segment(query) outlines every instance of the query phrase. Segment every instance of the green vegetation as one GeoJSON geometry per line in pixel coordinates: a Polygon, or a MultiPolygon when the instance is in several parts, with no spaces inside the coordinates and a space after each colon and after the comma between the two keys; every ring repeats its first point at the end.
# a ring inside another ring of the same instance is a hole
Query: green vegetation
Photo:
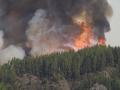
{"type": "Polygon", "coordinates": [[[47,55],[39,57],[34,58],[32,57],[28,57],[21,61],[16,59],[13,60],[7,64],[0,66],[0,90],[72,90],[92,90],[91,88],[96,84],[102,85],[108,89],[109,90],[120,90],[120,48],[118,47],[105,47],[101,46],[97,47],[96,45],[96,47],[84,49],[77,52],[72,52],[74,51],[62,53],[56,53],[51,55],[47,55]],[[65,85],[60,85],[63,84],[65,85]]]}

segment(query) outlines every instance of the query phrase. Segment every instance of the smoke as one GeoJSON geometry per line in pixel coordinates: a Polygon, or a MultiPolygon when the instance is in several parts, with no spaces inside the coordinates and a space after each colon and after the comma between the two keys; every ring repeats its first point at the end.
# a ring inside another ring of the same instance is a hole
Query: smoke
{"type": "Polygon", "coordinates": [[[4,45],[4,37],[3,39],[4,35],[4,34],[2,30],[0,32],[0,65],[3,64],[7,63],[8,61],[13,59],[14,58],[23,59],[25,56],[25,52],[21,47],[13,45],[9,45],[9,46],[5,48],[4,45]]]}
{"type": "Polygon", "coordinates": [[[25,57],[25,53],[23,49],[20,47],[12,45],[11,45],[6,48],[0,51],[0,64],[4,64],[8,62],[8,61],[13,59],[14,58],[23,59],[25,57]]]}
{"type": "Polygon", "coordinates": [[[72,44],[73,40],[72,40],[75,35],[76,33],[76,35],[80,33],[79,29],[76,27],[71,26],[73,25],[60,25],[48,18],[47,18],[48,16],[46,11],[41,9],[37,10],[34,16],[30,21],[29,23],[29,27],[26,33],[28,38],[28,41],[27,46],[31,48],[31,53],[33,56],[47,54],[55,52],[61,52],[65,50],[65,47],[67,47],[67,44],[70,43],[72,44]],[[75,30],[75,32],[72,32],[72,30],[75,30]]]}
{"type": "Polygon", "coordinates": [[[81,36],[85,36],[83,41],[86,46],[89,46],[85,44],[91,44],[90,47],[96,44],[101,40],[98,40],[102,37],[104,41],[105,39],[105,33],[109,31],[110,29],[110,25],[107,19],[111,16],[112,16],[112,9],[107,0],[19,0],[21,1],[15,0],[0,0],[0,27],[4,32],[4,46],[3,46],[2,42],[0,45],[4,47],[8,47],[11,45],[18,46],[25,48],[26,52],[31,55],[35,56],[52,53],[55,52],[60,52],[72,49],[76,50],[81,48],[79,47],[78,49],[75,45],[76,38],[78,39],[76,40],[81,40],[81,36]],[[87,26],[91,27],[91,29],[90,33],[93,33],[91,34],[88,33],[90,32],[83,33],[84,30],[81,29],[81,25],[79,25],[83,22],[85,22],[85,24],[89,24],[87,26]],[[91,38],[90,35],[94,35],[91,38]],[[90,38],[92,39],[86,40],[86,39],[90,38]],[[93,42],[89,41],[92,40],[93,42]],[[77,38],[80,37],[80,39],[77,38]]]}
{"type": "Polygon", "coordinates": [[[0,32],[0,50],[3,48],[4,44],[4,39],[3,38],[4,34],[2,30],[0,32]]]}

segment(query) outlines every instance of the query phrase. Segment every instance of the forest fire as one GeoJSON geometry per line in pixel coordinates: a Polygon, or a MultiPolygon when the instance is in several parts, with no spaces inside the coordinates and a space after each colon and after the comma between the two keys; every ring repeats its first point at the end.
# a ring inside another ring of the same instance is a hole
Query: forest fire
{"type": "Polygon", "coordinates": [[[79,27],[81,31],[79,35],[75,36],[74,41],[75,52],[77,50],[79,50],[84,48],[88,48],[91,47],[95,45],[101,45],[105,46],[106,45],[106,41],[104,36],[100,36],[97,38],[95,38],[96,34],[94,34],[93,27],[94,27],[91,23],[91,17],[87,15],[87,14],[85,11],[83,12],[82,13],[78,18],[74,18],[75,20],[74,19],[75,25],[76,23],[79,27]]]}
{"type": "MultiPolygon", "coordinates": [[[[76,50],[77,50],[85,48],[94,46],[94,41],[95,43],[94,38],[94,34],[92,28],[92,27],[93,26],[89,25],[90,24],[84,21],[80,22],[79,23],[79,24],[81,32],[79,36],[76,36],[75,41],[74,39],[74,43],[76,50]]],[[[106,41],[104,37],[99,37],[98,40],[97,45],[101,45],[105,46],[106,45],[106,41]]]]}
{"type": "Polygon", "coordinates": [[[108,19],[108,17],[112,16],[112,9],[107,0],[19,0],[0,0],[0,31],[1,29],[3,33],[4,31],[4,37],[1,36],[1,40],[3,40],[2,43],[4,40],[4,46],[1,42],[2,49],[4,49],[12,45],[16,47],[16,46],[21,47],[24,51],[26,55],[37,56],[39,56],[45,54],[49,54],[57,52],[73,50],[77,51],[77,50],[98,45],[105,45],[105,33],[109,31],[110,29],[110,25],[108,19]]]}
{"type": "Polygon", "coordinates": [[[90,25],[84,22],[81,22],[80,25],[80,29],[82,30],[80,34],[80,35],[75,38],[75,47],[78,49],[80,49],[93,46],[92,43],[93,38],[93,34],[92,29],[90,25]]]}
{"type": "Polygon", "coordinates": [[[107,44],[105,43],[106,41],[104,37],[100,37],[99,36],[98,45],[102,45],[105,46],[107,44]]]}

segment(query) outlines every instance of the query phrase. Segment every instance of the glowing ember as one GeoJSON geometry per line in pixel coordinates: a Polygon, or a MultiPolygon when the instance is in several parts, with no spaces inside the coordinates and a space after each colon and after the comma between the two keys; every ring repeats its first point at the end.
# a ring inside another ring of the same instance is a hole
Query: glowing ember
{"type": "Polygon", "coordinates": [[[93,30],[91,29],[93,29],[91,23],[90,25],[89,20],[90,22],[89,17],[88,18],[84,12],[83,16],[84,14],[84,18],[82,15],[80,18],[76,18],[75,23],[77,23],[80,27],[81,33],[77,36],[75,37],[74,42],[75,51],[77,51],[77,50],[89,47],[91,47],[97,44],[98,45],[106,45],[106,43],[104,42],[106,42],[104,37],[100,37],[98,38],[98,42],[96,42],[96,38],[95,40],[94,36],[95,38],[93,30]]]}
{"type": "Polygon", "coordinates": [[[80,35],[75,38],[75,42],[74,43],[77,50],[84,48],[94,46],[92,45],[93,41],[93,35],[92,28],[87,22],[83,21],[79,22],[79,23],[81,31],[80,35]]]}
{"type": "Polygon", "coordinates": [[[100,37],[99,36],[98,45],[102,45],[105,46],[107,44],[105,43],[106,41],[104,37],[100,37]]]}
{"type": "Polygon", "coordinates": [[[76,18],[75,22],[80,26],[81,33],[80,34],[80,35],[75,37],[74,43],[76,50],[77,50],[89,47],[93,46],[94,35],[92,30],[92,26],[86,21],[88,20],[89,22],[89,17],[86,17],[85,13],[83,13],[83,16],[82,14],[80,18],[76,18]]]}

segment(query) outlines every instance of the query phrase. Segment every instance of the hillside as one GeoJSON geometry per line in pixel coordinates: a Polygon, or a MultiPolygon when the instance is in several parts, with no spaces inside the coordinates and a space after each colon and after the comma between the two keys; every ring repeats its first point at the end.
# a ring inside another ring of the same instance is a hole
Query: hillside
{"type": "Polygon", "coordinates": [[[45,55],[40,57],[34,57],[36,58],[31,57],[27,57],[23,60],[14,59],[10,62],[4,65],[0,66],[0,90],[120,90],[120,47],[105,47],[101,46],[97,47],[96,45],[96,47],[84,49],[77,52],[72,52],[74,51],[62,53],[57,53],[49,55],[45,55]]]}

